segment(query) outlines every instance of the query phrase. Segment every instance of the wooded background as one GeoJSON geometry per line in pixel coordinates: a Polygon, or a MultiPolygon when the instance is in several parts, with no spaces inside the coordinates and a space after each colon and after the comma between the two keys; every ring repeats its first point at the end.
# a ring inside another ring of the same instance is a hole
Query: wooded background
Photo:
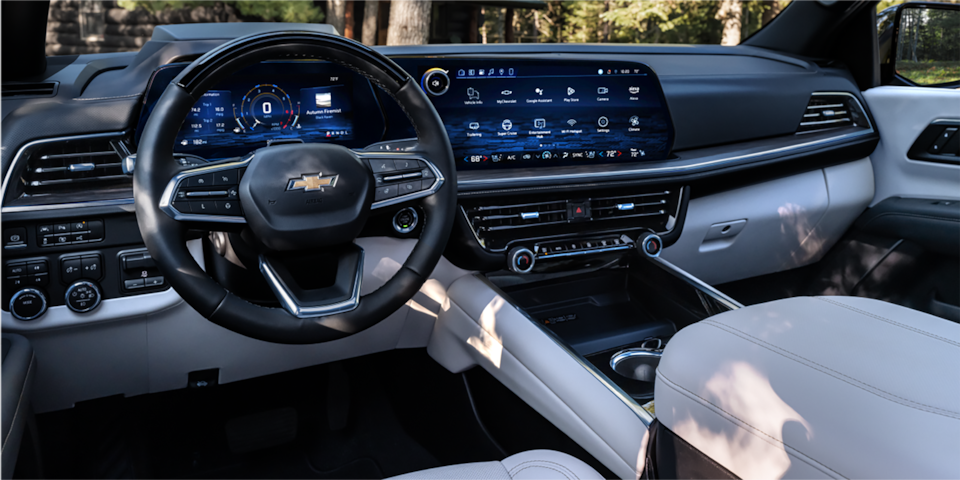
{"type": "MultiPolygon", "coordinates": [[[[736,45],[768,23],[788,4],[790,0],[729,0],[707,1],[671,0],[642,0],[547,1],[535,0],[424,1],[411,0],[369,1],[324,0],[318,1],[155,1],[133,0],[100,1],[52,0],[50,8],[47,33],[47,55],[138,50],[150,37],[155,26],[165,24],[211,22],[264,21],[329,23],[345,36],[370,45],[393,45],[439,43],[594,42],[704,44],[736,45]]],[[[885,0],[880,3],[883,8],[904,0],[885,0]]]]}

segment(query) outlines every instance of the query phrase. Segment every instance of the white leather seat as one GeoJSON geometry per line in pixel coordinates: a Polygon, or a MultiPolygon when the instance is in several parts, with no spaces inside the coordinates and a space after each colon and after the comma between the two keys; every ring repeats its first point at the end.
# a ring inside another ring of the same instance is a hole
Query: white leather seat
{"type": "Polygon", "coordinates": [[[720,314],[682,329],[668,344],[658,369],[655,396],[656,413],[661,424],[740,478],[960,478],[960,325],[913,310],[875,300],[850,297],[800,297],[771,302],[720,314]]]}
{"type": "Polygon", "coordinates": [[[392,478],[394,479],[455,480],[602,480],[602,476],[587,464],[574,457],[560,452],[548,450],[533,450],[513,455],[501,461],[481,462],[440,467],[406,474],[392,478]]]}

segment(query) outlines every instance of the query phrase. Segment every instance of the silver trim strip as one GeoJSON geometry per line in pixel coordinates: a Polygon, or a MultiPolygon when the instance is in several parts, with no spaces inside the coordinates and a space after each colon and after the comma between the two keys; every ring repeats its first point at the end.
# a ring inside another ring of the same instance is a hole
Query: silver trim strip
{"type": "Polygon", "coordinates": [[[744,305],[726,295],[664,259],[659,257],[648,257],[650,261],[702,292],[729,309],[734,310],[745,307],[744,305]]]}
{"type": "Polygon", "coordinates": [[[638,417],[645,426],[649,426],[655,418],[638,403],[592,364],[568,345],[552,331],[532,318],[521,308],[514,303],[510,297],[493,284],[485,277],[478,274],[477,277],[542,331],[551,340],[616,396],[638,417]]]}
{"type": "Polygon", "coordinates": [[[434,181],[430,188],[413,193],[374,202],[371,206],[371,210],[385,207],[412,200],[421,198],[435,194],[444,183],[445,179],[441,172],[432,162],[421,156],[416,154],[407,154],[399,152],[355,152],[360,158],[365,160],[376,159],[413,159],[423,161],[434,174],[434,181]]]}
{"type": "Polygon", "coordinates": [[[597,253],[602,253],[614,251],[627,250],[634,249],[633,245],[626,244],[613,247],[607,247],[596,249],[589,249],[553,254],[542,255],[537,257],[538,260],[548,260],[553,258],[557,258],[574,256],[597,253]]]}
{"type": "Polygon", "coordinates": [[[201,214],[183,213],[173,208],[174,195],[181,182],[185,179],[193,176],[220,171],[238,169],[248,165],[254,157],[252,153],[240,160],[221,164],[203,166],[180,172],[169,181],[161,197],[159,209],[177,221],[191,221],[238,224],[246,223],[246,219],[242,216],[210,215],[201,214]]]}
{"type": "Polygon", "coordinates": [[[298,318],[310,318],[352,311],[359,306],[361,285],[363,271],[364,251],[360,249],[355,279],[352,288],[350,298],[340,302],[325,305],[313,306],[301,306],[266,259],[260,255],[259,264],[260,270],[271,289],[276,295],[285,309],[292,315],[298,318]]]}
{"type": "MultiPolygon", "coordinates": [[[[126,131],[95,134],[89,134],[72,136],[56,137],[31,141],[23,145],[17,152],[6,172],[6,174],[0,187],[0,200],[5,202],[7,189],[10,181],[14,174],[18,169],[18,164],[28,150],[42,144],[85,139],[91,139],[115,137],[122,137],[126,135],[126,131]]],[[[4,206],[0,212],[7,213],[54,209],[69,208],[77,208],[81,206],[102,206],[98,200],[91,202],[64,204],[36,205],[29,205],[10,207],[4,206]]],[[[134,199],[130,198],[128,203],[132,203],[134,199]]]]}

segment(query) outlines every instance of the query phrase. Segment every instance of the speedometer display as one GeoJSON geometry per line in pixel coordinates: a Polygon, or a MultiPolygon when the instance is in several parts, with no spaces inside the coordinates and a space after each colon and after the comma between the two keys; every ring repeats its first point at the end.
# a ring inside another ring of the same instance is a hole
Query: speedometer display
{"type": "Polygon", "coordinates": [[[238,125],[244,132],[279,131],[289,129],[295,126],[299,118],[300,104],[299,100],[295,103],[287,93],[277,85],[271,84],[260,84],[246,92],[239,103],[234,105],[234,115],[238,125]]]}
{"type": "MultiPolygon", "coordinates": [[[[185,119],[176,137],[175,152],[195,155],[211,160],[240,156],[274,142],[302,141],[306,143],[332,142],[352,148],[362,147],[381,140],[385,129],[384,119],[372,85],[364,77],[338,65],[314,60],[299,61],[266,61],[246,67],[220,81],[198,98],[185,119]],[[363,111],[363,123],[355,128],[354,115],[363,111]]],[[[148,89],[136,135],[137,140],[147,119],[164,89],[186,65],[171,64],[156,71],[148,89]]]]}

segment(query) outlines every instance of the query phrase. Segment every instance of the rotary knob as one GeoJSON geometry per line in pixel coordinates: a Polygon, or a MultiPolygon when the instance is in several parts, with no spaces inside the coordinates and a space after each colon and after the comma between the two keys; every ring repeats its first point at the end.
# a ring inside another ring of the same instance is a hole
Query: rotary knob
{"type": "Polygon", "coordinates": [[[661,238],[652,232],[648,232],[641,235],[637,240],[636,245],[640,252],[648,257],[655,258],[659,256],[663,247],[663,243],[661,238]]]}
{"type": "Polygon", "coordinates": [[[66,290],[65,299],[65,303],[69,309],[77,313],[86,313],[98,307],[102,298],[100,289],[93,281],[82,280],[74,283],[66,290]]]}
{"type": "Polygon", "coordinates": [[[535,263],[535,255],[528,249],[524,247],[517,247],[512,249],[508,255],[508,269],[517,273],[529,273],[532,269],[535,263]]]}
{"type": "Polygon", "coordinates": [[[44,314],[47,309],[47,300],[45,295],[39,290],[31,288],[26,288],[17,292],[11,297],[9,309],[14,318],[24,321],[34,320],[44,314]]]}

